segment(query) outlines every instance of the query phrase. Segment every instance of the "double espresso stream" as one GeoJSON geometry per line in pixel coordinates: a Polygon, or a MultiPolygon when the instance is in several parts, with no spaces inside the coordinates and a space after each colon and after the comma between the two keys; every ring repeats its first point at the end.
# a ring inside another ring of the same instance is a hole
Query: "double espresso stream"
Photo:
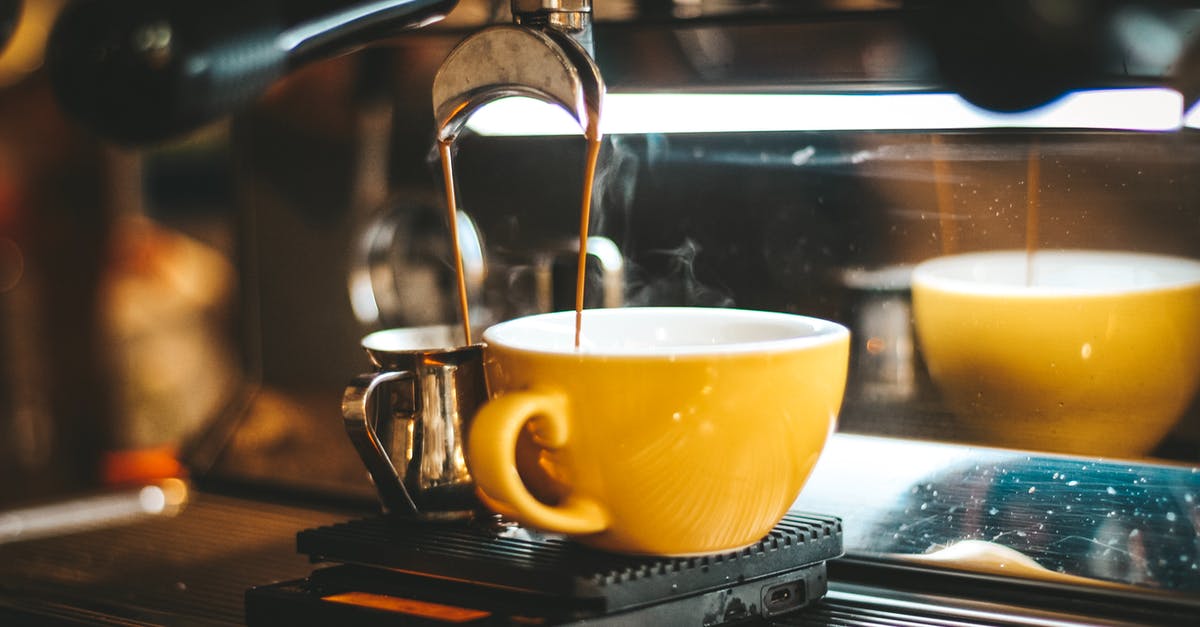
{"type": "MultiPolygon", "coordinates": [[[[602,134],[599,129],[599,111],[590,110],[584,136],[587,144],[586,157],[582,188],[582,196],[579,227],[577,271],[576,277],[574,346],[577,350],[580,345],[585,290],[587,247],[592,198],[592,192],[601,144],[602,134]]],[[[437,141],[444,182],[448,221],[455,267],[459,306],[465,344],[472,344],[472,336],[467,288],[458,231],[457,212],[457,198],[451,148],[455,139],[451,137],[437,141]]]]}

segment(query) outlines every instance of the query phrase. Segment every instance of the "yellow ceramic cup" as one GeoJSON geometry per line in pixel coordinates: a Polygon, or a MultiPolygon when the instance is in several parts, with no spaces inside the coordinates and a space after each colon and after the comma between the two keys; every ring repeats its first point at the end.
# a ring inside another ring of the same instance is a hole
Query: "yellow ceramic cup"
{"type": "Polygon", "coordinates": [[[584,311],[581,348],[573,348],[574,311],[537,315],[500,323],[484,332],[486,369],[492,398],[476,415],[469,434],[468,461],[482,500],[498,512],[534,528],[576,536],[577,541],[607,550],[639,554],[688,555],[732,550],[757,542],[783,517],[799,493],[836,422],[847,375],[849,331],[833,322],[788,314],[731,309],[679,308],[627,308],[584,311]]]}
{"type": "Polygon", "coordinates": [[[918,337],[930,374],[970,438],[997,446],[1103,456],[1145,455],[1166,435],[1186,408],[1200,384],[1200,262],[1181,258],[1122,252],[1049,250],[1036,252],[1029,267],[1025,251],[984,252],[936,258],[916,266],[913,277],[913,310],[918,337]]]}

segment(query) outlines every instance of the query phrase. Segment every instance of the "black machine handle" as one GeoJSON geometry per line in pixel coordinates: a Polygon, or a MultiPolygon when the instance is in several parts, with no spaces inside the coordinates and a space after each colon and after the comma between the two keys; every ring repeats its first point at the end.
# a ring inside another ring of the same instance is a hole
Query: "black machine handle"
{"type": "Polygon", "coordinates": [[[150,143],[189,131],[249,105],[282,75],[308,62],[340,54],[441,19],[457,4],[457,0],[87,0],[70,4],[56,22],[47,46],[46,63],[57,97],[63,108],[103,137],[124,144],[150,143]]]}

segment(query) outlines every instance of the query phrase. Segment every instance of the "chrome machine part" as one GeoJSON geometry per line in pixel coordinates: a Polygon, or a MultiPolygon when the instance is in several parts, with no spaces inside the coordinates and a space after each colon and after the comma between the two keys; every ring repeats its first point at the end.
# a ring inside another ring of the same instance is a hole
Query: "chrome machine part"
{"type": "Polygon", "coordinates": [[[399,33],[438,22],[457,4],[457,0],[394,0],[344,2],[324,0],[270,0],[259,2],[228,0],[213,2],[135,0],[123,3],[91,2],[72,3],[54,26],[47,49],[47,62],[58,99],[67,111],[106,138],[126,144],[151,143],[180,135],[247,107],[284,75],[309,62],[329,58],[399,33]]]}
{"type": "Polygon", "coordinates": [[[484,509],[475,496],[474,482],[465,464],[465,443],[470,420],[487,397],[481,344],[452,348],[457,342],[448,327],[428,327],[415,329],[393,329],[370,334],[362,343],[379,370],[356,377],[346,388],[342,404],[344,427],[373,479],[384,508],[389,514],[433,520],[465,519],[484,509]]]}
{"type": "MultiPolygon", "coordinates": [[[[434,111],[439,140],[453,140],[472,112],[486,103],[508,96],[527,96],[562,106],[585,129],[597,122],[605,89],[599,70],[579,36],[590,44],[590,9],[563,12],[548,8],[522,12],[534,3],[514,0],[513,7],[516,25],[498,25],[486,28],[466,38],[447,57],[435,76],[432,90],[434,111]]],[[[544,4],[553,6],[565,4],[550,0],[544,4]]],[[[587,1],[566,4],[591,5],[587,1]]]]}

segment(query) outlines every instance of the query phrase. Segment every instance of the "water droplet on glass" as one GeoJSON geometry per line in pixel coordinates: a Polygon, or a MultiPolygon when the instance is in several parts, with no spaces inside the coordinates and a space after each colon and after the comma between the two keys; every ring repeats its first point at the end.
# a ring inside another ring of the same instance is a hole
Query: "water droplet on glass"
{"type": "Polygon", "coordinates": [[[1035,493],[1036,491],[1036,487],[1031,487],[1028,489],[1028,493],[1031,494],[1035,493]]]}
{"type": "Polygon", "coordinates": [[[997,508],[993,507],[988,510],[989,515],[996,515],[999,511],[997,508]]]}
{"type": "Polygon", "coordinates": [[[1072,487],[1080,485],[1078,480],[1073,480],[1066,483],[1068,484],[1065,485],[1072,487]]]}
{"type": "Polygon", "coordinates": [[[1176,521],[1177,517],[1176,513],[1174,512],[1167,512],[1165,516],[1168,521],[1172,522],[1176,521]]]}
{"type": "Polygon", "coordinates": [[[791,163],[796,166],[800,166],[806,164],[816,154],[816,149],[812,146],[808,146],[803,149],[794,152],[791,157],[791,163]]]}
{"type": "Polygon", "coordinates": [[[1117,493],[1116,489],[1114,487],[1110,486],[1106,488],[1106,490],[1107,494],[1112,495],[1116,495],[1117,493]]]}

